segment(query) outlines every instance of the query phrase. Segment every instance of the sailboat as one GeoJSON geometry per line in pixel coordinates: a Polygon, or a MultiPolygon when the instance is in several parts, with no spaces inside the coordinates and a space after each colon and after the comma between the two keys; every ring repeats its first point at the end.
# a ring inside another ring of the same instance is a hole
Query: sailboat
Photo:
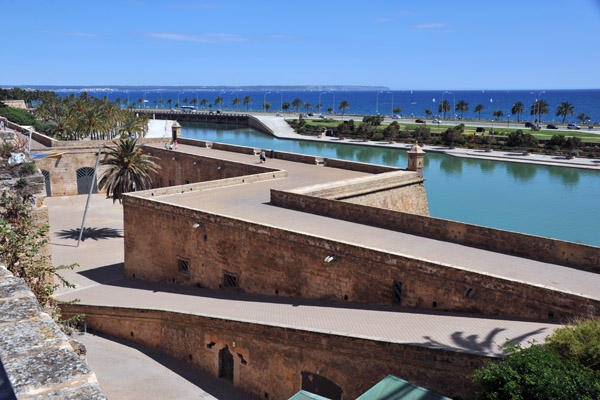
{"type": "MultiPolygon", "coordinates": [[[[413,100],[411,100],[410,104],[415,105],[413,104],[417,104],[417,102],[413,100]]],[[[413,93],[413,92],[411,89],[411,97],[413,93]]]]}

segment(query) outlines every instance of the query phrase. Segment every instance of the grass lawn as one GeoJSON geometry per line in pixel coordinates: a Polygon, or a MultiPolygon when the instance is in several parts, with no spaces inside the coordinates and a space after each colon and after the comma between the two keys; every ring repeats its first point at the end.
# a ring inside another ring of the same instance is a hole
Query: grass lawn
{"type": "MultiPolygon", "coordinates": [[[[600,135],[584,131],[557,132],[556,130],[548,130],[532,131],[528,128],[524,129],[521,128],[524,133],[530,133],[539,139],[549,139],[554,135],[560,134],[566,137],[578,137],[587,142],[600,143],[600,135]]],[[[306,119],[307,123],[311,125],[323,127],[336,127],[344,121],[337,120],[329,121],[321,119],[306,119]]],[[[447,125],[427,124],[432,133],[441,133],[451,126],[447,125]]],[[[518,129],[515,128],[498,127],[494,126],[493,130],[499,134],[506,135],[518,129]]],[[[400,130],[412,130],[419,126],[424,125],[422,124],[399,123],[400,130]]],[[[465,134],[475,133],[476,127],[466,126],[465,129],[465,134]]],[[[384,128],[390,123],[382,123],[380,127],[384,128]]],[[[355,124],[360,124],[362,120],[355,120],[355,124]]],[[[490,128],[486,127],[486,133],[490,128]]]]}

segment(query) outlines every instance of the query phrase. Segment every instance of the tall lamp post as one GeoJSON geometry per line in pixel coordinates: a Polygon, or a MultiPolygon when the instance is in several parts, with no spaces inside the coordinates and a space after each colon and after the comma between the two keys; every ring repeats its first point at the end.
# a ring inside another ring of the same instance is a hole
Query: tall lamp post
{"type": "Polygon", "coordinates": [[[538,100],[541,100],[541,94],[547,93],[545,91],[541,91],[537,93],[537,96],[535,92],[530,92],[531,95],[532,93],[535,97],[536,95],[535,100],[536,110],[538,113],[538,124],[541,124],[541,108],[539,102],[538,104],[538,100]]]}
{"type": "MultiPolygon", "coordinates": [[[[319,99],[318,103],[320,106],[321,102],[321,96],[322,94],[326,94],[329,92],[323,92],[319,94],[319,99]]],[[[319,108],[319,112],[321,113],[321,111],[319,108]]]]}
{"type": "Polygon", "coordinates": [[[143,98],[143,107],[146,108],[146,103],[148,102],[145,98],[146,94],[150,92],[144,92],[143,96],[142,100],[143,98]]]}
{"type": "Polygon", "coordinates": [[[510,119],[511,115],[509,113],[507,117],[508,118],[507,121],[507,128],[509,128],[510,119]]]}
{"type": "Polygon", "coordinates": [[[177,97],[177,103],[179,106],[180,107],[181,107],[180,100],[179,94],[180,95],[181,93],[185,93],[183,92],[178,92],[177,97]]]}
{"type": "Polygon", "coordinates": [[[383,93],[383,91],[381,91],[377,93],[376,96],[376,112],[377,116],[379,114],[378,109],[378,98],[379,94],[383,93]]]}

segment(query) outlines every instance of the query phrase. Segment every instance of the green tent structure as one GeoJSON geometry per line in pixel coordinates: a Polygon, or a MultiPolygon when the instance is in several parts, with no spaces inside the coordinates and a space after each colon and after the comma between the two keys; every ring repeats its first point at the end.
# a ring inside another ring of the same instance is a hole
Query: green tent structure
{"type": "Polygon", "coordinates": [[[430,391],[424,388],[391,375],[389,375],[366,392],[357,398],[356,400],[451,400],[451,399],[436,393],[430,391]]]}
{"type": "MultiPolygon", "coordinates": [[[[447,397],[441,395],[430,391],[424,388],[399,378],[389,375],[366,392],[355,400],[452,400],[447,397]]],[[[301,390],[288,400],[330,400],[328,398],[302,390],[301,390]]]]}

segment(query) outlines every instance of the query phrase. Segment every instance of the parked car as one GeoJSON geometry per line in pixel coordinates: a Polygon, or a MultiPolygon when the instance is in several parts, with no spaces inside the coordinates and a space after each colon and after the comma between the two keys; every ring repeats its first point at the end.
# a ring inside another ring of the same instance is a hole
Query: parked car
{"type": "Polygon", "coordinates": [[[314,114],[312,113],[308,113],[308,116],[314,116],[314,114]]]}
{"type": "Polygon", "coordinates": [[[549,124],[545,127],[548,129],[558,129],[558,126],[557,126],[553,124],[549,124]]]}
{"type": "Polygon", "coordinates": [[[400,116],[398,115],[393,115],[392,118],[395,119],[400,119],[400,116]]]}
{"type": "Polygon", "coordinates": [[[436,118],[432,120],[432,123],[439,124],[441,123],[441,120],[436,118]]]}
{"type": "Polygon", "coordinates": [[[417,119],[416,118],[415,123],[425,123],[425,121],[421,119],[417,119]]]}
{"type": "Polygon", "coordinates": [[[301,114],[301,117],[304,118],[308,118],[308,115],[306,114],[301,114]]]}
{"type": "Polygon", "coordinates": [[[278,117],[282,117],[283,116],[282,113],[277,113],[276,116],[278,117]]]}
{"type": "Polygon", "coordinates": [[[574,129],[579,130],[580,128],[577,124],[573,123],[569,123],[567,126],[568,129],[574,129]]]}
{"type": "Polygon", "coordinates": [[[320,115],[319,118],[324,119],[328,118],[324,115],[320,115]]]}
{"type": "Polygon", "coordinates": [[[485,128],[481,127],[477,127],[476,130],[477,133],[481,133],[485,132],[485,128]]]}
{"type": "Polygon", "coordinates": [[[530,127],[534,124],[533,123],[528,121],[526,122],[525,123],[525,127],[528,128],[532,128],[530,127]]]}

